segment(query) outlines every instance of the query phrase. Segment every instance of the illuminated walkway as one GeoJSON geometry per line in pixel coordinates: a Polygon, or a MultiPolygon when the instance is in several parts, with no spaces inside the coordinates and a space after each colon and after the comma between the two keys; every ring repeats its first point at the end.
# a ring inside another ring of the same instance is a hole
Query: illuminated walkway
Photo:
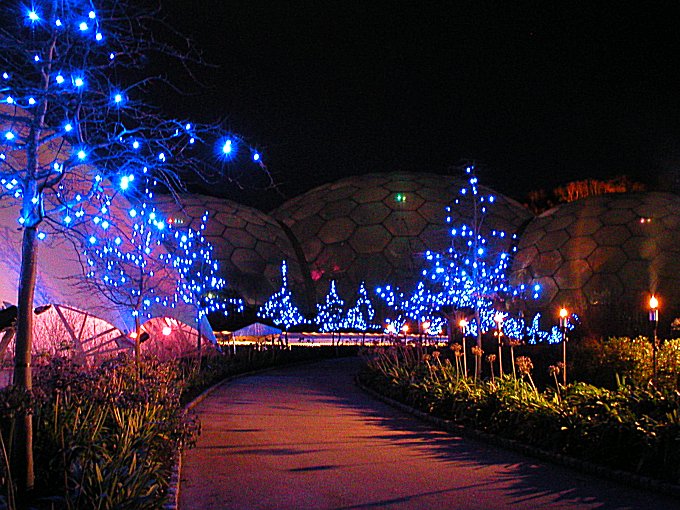
{"type": "Polygon", "coordinates": [[[365,395],[353,385],[352,378],[358,364],[357,359],[340,359],[275,371],[236,380],[222,387],[196,408],[201,418],[203,431],[197,447],[186,454],[182,476],[180,510],[201,509],[505,509],[569,508],[574,509],[678,509],[680,502],[638,491],[472,441],[440,432],[365,395]]]}

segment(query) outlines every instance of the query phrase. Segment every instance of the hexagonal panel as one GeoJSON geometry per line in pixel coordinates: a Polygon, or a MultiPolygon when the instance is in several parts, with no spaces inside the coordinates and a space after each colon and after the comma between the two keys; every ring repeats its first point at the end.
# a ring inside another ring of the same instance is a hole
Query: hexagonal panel
{"type": "Polygon", "coordinates": [[[567,229],[568,233],[573,236],[585,236],[590,235],[594,233],[602,227],[601,221],[596,217],[578,217],[567,229]]]}
{"type": "Polygon", "coordinates": [[[366,204],[362,204],[356,207],[350,214],[350,218],[359,225],[367,225],[380,223],[387,218],[391,211],[383,202],[373,202],[366,204]]]}
{"type": "Polygon", "coordinates": [[[252,235],[246,231],[240,229],[226,228],[222,234],[222,238],[230,244],[236,247],[243,248],[254,248],[255,243],[256,239],[252,235]]]}
{"type": "Polygon", "coordinates": [[[325,223],[318,232],[318,236],[321,241],[328,244],[341,242],[349,239],[356,227],[355,223],[350,218],[336,218],[325,223]]]}
{"type": "Polygon", "coordinates": [[[375,253],[382,252],[388,244],[391,238],[390,233],[381,225],[373,225],[369,226],[363,226],[357,227],[349,240],[350,244],[357,253],[375,253]]]}
{"type": "Polygon", "coordinates": [[[384,226],[395,236],[417,236],[426,227],[427,221],[415,212],[411,212],[393,211],[384,222],[384,226]]]}
{"type": "Polygon", "coordinates": [[[580,236],[571,238],[560,248],[560,252],[565,260],[583,259],[588,257],[595,249],[597,245],[591,237],[580,236]]]}
{"type": "Polygon", "coordinates": [[[550,252],[541,253],[531,266],[531,270],[536,277],[553,276],[562,265],[564,261],[558,251],[548,251],[550,252]]]}
{"type": "Polygon", "coordinates": [[[322,219],[327,220],[344,217],[350,215],[351,213],[357,206],[356,202],[348,198],[345,199],[339,200],[326,204],[324,208],[319,213],[319,215],[322,219]]]}
{"type": "Polygon", "coordinates": [[[591,269],[587,262],[583,260],[572,260],[564,263],[557,271],[554,276],[557,286],[561,289],[579,289],[589,280],[592,275],[591,269]]]}
{"type": "Polygon", "coordinates": [[[512,267],[513,271],[517,271],[529,267],[534,261],[538,256],[539,252],[535,246],[528,246],[527,248],[520,250],[513,255],[512,267]]]}
{"type": "Polygon", "coordinates": [[[631,235],[630,231],[623,225],[614,225],[612,226],[605,226],[598,230],[593,236],[594,240],[601,245],[622,245],[631,235]]]}
{"type": "Polygon", "coordinates": [[[590,266],[594,272],[609,273],[614,273],[618,271],[628,259],[625,253],[621,248],[614,246],[598,246],[587,259],[590,266]]]}
{"type": "Polygon", "coordinates": [[[545,252],[553,250],[558,250],[561,246],[565,244],[569,238],[568,234],[563,230],[557,230],[559,231],[549,232],[536,243],[537,248],[541,252],[545,252]]]}
{"type": "Polygon", "coordinates": [[[354,201],[360,204],[365,203],[381,201],[391,193],[384,188],[377,186],[379,187],[369,187],[363,188],[356,192],[352,197],[354,201]]]}

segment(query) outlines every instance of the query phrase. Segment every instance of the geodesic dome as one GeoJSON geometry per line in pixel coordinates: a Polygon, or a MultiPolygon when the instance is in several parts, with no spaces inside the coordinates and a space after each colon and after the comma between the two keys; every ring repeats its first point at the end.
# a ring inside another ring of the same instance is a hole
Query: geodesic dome
{"type": "MultiPolygon", "coordinates": [[[[361,281],[366,281],[368,288],[389,283],[405,288],[413,285],[420,275],[423,253],[427,250],[444,251],[450,244],[446,207],[451,206],[468,182],[454,177],[423,173],[394,172],[350,177],[318,187],[286,202],[270,214],[290,229],[303,255],[311,278],[315,282],[316,296],[323,296],[328,290],[330,280],[336,279],[342,295],[353,295],[361,281]]],[[[497,200],[489,209],[485,224],[488,228],[502,230],[512,234],[531,218],[531,214],[516,201],[497,194],[497,200]]],[[[470,218],[471,212],[464,202],[452,208],[450,215],[455,223],[461,218],[470,218]]],[[[492,192],[488,188],[480,187],[483,193],[492,192]]]]}
{"type": "Polygon", "coordinates": [[[560,205],[542,214],[531,221],[521,236],[512,267],[515,276],[541,283],[542,291],[538,306],[567,306],[582,312],[594,307],[625,307],[643,311],[650,293],[657,293],[667,308],[677,308],[680,301],[680,197],[672,193],[647,192],[591,197],[560,205]]]}

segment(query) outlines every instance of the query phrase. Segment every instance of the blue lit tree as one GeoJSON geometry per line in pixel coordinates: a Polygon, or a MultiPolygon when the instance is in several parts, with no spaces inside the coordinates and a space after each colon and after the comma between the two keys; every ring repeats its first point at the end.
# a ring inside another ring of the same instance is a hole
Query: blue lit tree
{"type": "MultiPolygon", "coordinates": [[[[422,272],[422,279],[412,294],[407,296],[389,286],[377,289],[381,297],[393,308],[409,318],[420,322],[433,320],[437,316],[446,316],[450,331],[457,326],[452,323],[461,312],[471,313],[474,319],[468,323],[467,333],[477,337],[477,346],[481,348],[482,333],[494,328],[494,305],[500,301],[523,297],[530,292],[524,285],[510,286],[506,273],[510,263],[510,254],[501,248],[508,240],[505,232],[488,228],[484,225],[488,209],[496,200],[495,196],[480,192],[473,165],[466,168],[468,182],[461,190],[452,207],[465,209],[466,220],[450,228],[451,242],[450,247],[442,253],[427,251],[425,255],[426,267],[422,272]]],[[[451,207],[447,207],[447,223],[452,224],[451,207]]],[[[534,297],[538,297],[538,286],[530,290],[534,297]]]]}
{"type": "Polygon", "coordinates": [[[243,311],[244,305],[243,300],[225,297],[224,292],[226,281],[218,275],[219,264],[213,257],[213,246],[203,235],[208,219],[207,211],[201,219],[201,224],[198,231],[188,228],[177,230],[172,238],[166,245],[170,251],[169,255],[172,267],[176,269],[182,278],[178,282],[178,293],[183,302],[193,306],[197,311],[196,324],[198,334],[197,345],[200,354],[201,348],[201,318],[211,313],[220,312],[227,316],[230,310],[243,311]]]}
{"type": "MultiPolygon", "coordinates": [[[[507,234],[503,231],[487,228],[485,222],[488,208],[492,206],[496,199],[494,195],[481,193],[473,166],[467,166],[466,171],[468,178],[467,184],[459,191],[460,195],[455,201],[454,206],[461,208],[466,201],[471,214],[469,219],[451,228],[451,246],[443,253],[426,252],[426,259],[430,266],[422,271],[422,277],[428,288],[430,301],[441,309],[456,310],[471,310],[474,318],[468,325],[469,332],[477,337],[477,347],[481,348],[482,333],[494,328],[494,302],[523,297],[530,291],[524,285],[510,286],[506,272],[510,262],[510,254],[501,247],[507,240],[507,234]]],[[[534,298],[538,297],[539,287],[533,287],[532,292],[534,298]]],[[[450,214],[447,218],[447,223],[452,224],[452,219],[450,214]]]]}
{"type": "Polygon", "coordinates": [[[179,275],[173,270],[173,261],[165,246],[168,239],[173,239],[165,222],[155,210],[143,204],[139,209],[133,208],[127,214],[132,217],[126,223],[120,219],[116,224],[110,224],[105,220],[95,220],[95,224],[99,225],[103,231],[98,234],[93,232],[84,241],[84,254],[87,268],[85,290],[95,289],[102,298],[119,308],[130,312],[135,322],[135,355],[138,365],[140,361],[141,318],[151,318],[152,309],[156,303],[172,309],[180,299],[181,293],[177,292],[177,285],[180,285],[179,275]]]}
{"type": "Polygon", "coordinates": [[[282,261],[281,271],[282,279],[282,287],[268,299],[259,309],[257,313],[258,317],[265,319],[271,320],[277,327],[281,327],[284,331],[286,336],[286,344],[288,340],[287,334],[289,329],[297,325],[306,323],[306,321],[295,304],[293,303],[292,294],[288,286],[286,261],[282,261]]]}
{"type": "Polygon", "coordinates": [[[361,282],[359,287],[356,301],[354,306],[347,311],[347,317],[345,323],[346,327],[353,330],[361,331],[364,335],[365,340],[365,333],[370,329],[374,329],[378,326],[372,323],[375,316],[375,310],[366,290],[364,282],[361,282]]]}
{"type": "Polygon", "coordinates": [[[335,280],[330,282],[330,288],[328,293],[325,297],[323,303],[317,305],[317,314],[314,321],[321,332],[332,332],[332,344],[334,341],[334,333],[339,331],[345,327],[345,318],[344,301],[338,295],[336,291],[335,280]]]}
{"type": "MultiPolygon", "coordinates": [[[[22,259],[17,302],[18,308],[14,377],[14,384],[20,388],[32,388],[31,362],[33,300],[38,262],[37,242],[50,234],[78,229],[82,232],[99,228],[91,223],[93,217],[103,218],[119,190],[124,190],[130,201],[153,193],[154,188],[177,189],[184,175],[193,171],[206,179],[217,179],[221,172],[210,173],[202,155],[190,149],[204,142],[214,144],[221,157],[230,159],[243,152],[261,165],[259,154],[248,151],[238,151],[238,138],[222,137],[213,126],[199,126],[183,120],[164,118],[159,109],[148,106],[144,101],[152,87],[168,84],[162,73],[145,69],[148,62],[165,62],[174,57],[187,66],[201,61],[191,44],[171,31],[163,30],[170,40],[162,42],[150,36],[155,25],[163,26],[157,11],[148,11],[139,3],[105,0],[36,0],[32,2],[6,1],[0,5],[0,115],[0,181],[3,198],[13,199],[19,205],[18,225],[22,230],[22,259]]],[[[24,416],[17,429],[17,464],[14,469],[22,494],[33,487],[31,416],[24,416]]]]}

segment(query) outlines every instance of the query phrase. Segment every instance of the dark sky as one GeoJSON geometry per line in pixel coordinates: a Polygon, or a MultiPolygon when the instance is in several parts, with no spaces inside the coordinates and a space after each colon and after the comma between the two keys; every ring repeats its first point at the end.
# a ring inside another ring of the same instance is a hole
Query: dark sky
{"type": "Polygon", "coordinates": [[[170,21],[204,48],[206,58],[221,67],[201,72],[213,88],[180,104],[186,112],[205,120],[221,115],[227,117],[231,127],[262,148],[265,159],[287,197],[320,184],[353,174],[401,170],[449,173],[462,159],[475,159],[487,167],[480,181],[519,199],[528,191],[586,177],[606,178],[624,173],[653,187],[666,187],[680,161],[680,10],[641,2],[637,9],[619,7],[617,2],[498,2],[354,1],[162,0],[170,21]]]}

